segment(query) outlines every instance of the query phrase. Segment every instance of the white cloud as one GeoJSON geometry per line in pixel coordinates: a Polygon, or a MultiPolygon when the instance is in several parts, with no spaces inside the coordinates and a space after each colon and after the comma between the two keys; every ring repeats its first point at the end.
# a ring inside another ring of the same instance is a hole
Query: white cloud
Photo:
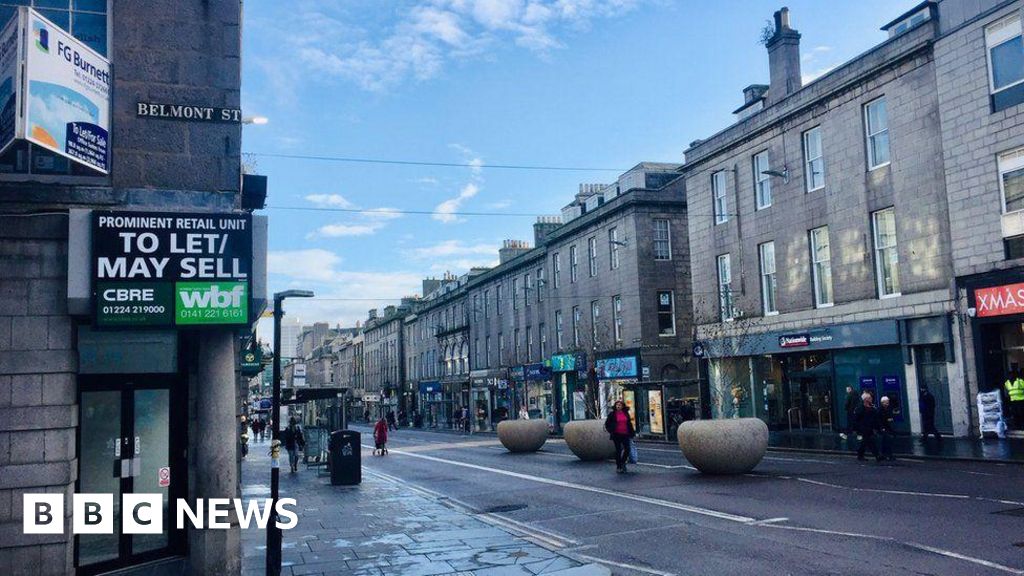
{"type": "Polygon", "coordinates": [[[342,196],[338,194],[314,194],[305,196],[305,200],[306,200],[320,207],[347,208],[351,208],[355,207],[352,203],[342,196]]]}
{"type": "Polygon", "coordinates": [[[401,218],[403,214],[399,212],[399,210],[395,208],[385,207],[380,207],[376,208],[368,209],[360,214],[364,217],[371,220],[391,220],[401,218]]]}
{"type": "Polygon", "coordinates": [[[341,258],[331,251],[320,249],[304,249],[306,250],[283,251],[269,251],[267,265],[269,275],[282,275],[294,280],[308,280],[328,282],[334,280],[337,274],[335,267],[341,262],[341,258]]]}
{"type": "Polygon", "coordinates": [[[322,226],[311,233],[307,234],[306,238],[311,239],[321,237],[335,238],[340,237],[363,236],[373,234],[383,227],[383,223],[355,224],[336,223],[322,226]]]}
{"type": "Polygon", "coordinates": [[[834,62],[822,63],[826,56],[832,52],[833,47],[825,45],[820,45],[812,48],[802,54],[801,59],[802,64],[807,70],[802,73],[801,82],[805,85],[812,82],[836,68],[839,64],[834,62]]]}
{"type": "Polygon", "coordinates": [[[453,198],[444,201],[437,205],[432,216],[436,220],[445,223],[452,223],[460,221],[456,214],[464,201],[474,197],[479,191],[479,187],[473,183],[467,183],[460,191],[458,195],[453,198]]]}
{"type": "Polygon", "coordinates": [[[317,298],[288,300],[288,313],[309,322],[322,321],[352,327],[356,321],[365,321],[367,310],[397,303],[403,297],[417,294],[421,286],[422,274],[404,271],[389,272],[340,270],[341,258],[331,251],[320,249],[290,251],[271,251],[268,255],[271,291],[294,287],[314,290],[317,298]]]}
{"type": "MultiPolygon", "coordinates": [[[[296,61],[306,70],[349,81],[368,91],[384,91],[410,79],[425,80],[437,76],[449,62],[484,57],[489,53],[510,45],[543,54],[563,46],[563,38],[586,29],[593,20],[612,17],[634,9],[642,0],[409,0],[389,13],[357,23],[356,12],[342,3],[325,4],[308,0],[295,2],[293,17],[283,22],[263,23],[262,28],[279,38],[283,54],[296,55],[296,61]]],[[[262,69],[275,84],[287,84],[295,72],[286,66],[263,65],[262,69]]]]}
{"type": "Polygon", "coordinates": [[[460,240],[447,240],[435,244],[416,248],[408,251],[408,255],[415,258],[426,259],[431,259],[455,256],[476,255],[488,255],[496,258],[500,244],[481,243],[477,244],[468,244],[460,240]]]}

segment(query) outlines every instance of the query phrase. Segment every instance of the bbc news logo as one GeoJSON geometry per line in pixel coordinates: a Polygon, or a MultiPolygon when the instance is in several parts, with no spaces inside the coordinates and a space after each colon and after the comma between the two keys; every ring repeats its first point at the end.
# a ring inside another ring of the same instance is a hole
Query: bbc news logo
{"type": "MultiPolygon", "coordinates": [[[[281,497],[273,507],[269,499],[244,501],[240,499],[212,498],[206,500],[198,499],[193,507],[185,500],[177,499],[175,508],[176,526],[180,531],[189,524],[196,529],[231,529],[230,514],[234,510],[241,528],[248,529],[252,524],[255,528],[266,529],[274,511],[278,517],[277,527],[286,530],[295,528],[299,519],[293,509],[297,504],[295,499],[281,497]]],[[[113,494],[84,493],[72,495],[72,533],[77,534],[114,534],[115,511],[113,494]]],[[[163,494],[123,494],[121,501],[121,531],[126,534],[161,534],[164,526],[163,494]]],[[[60,494],[38,494],[23,494],[23,533],[28,534],[64,534],[64,496],[60,494]]]]}

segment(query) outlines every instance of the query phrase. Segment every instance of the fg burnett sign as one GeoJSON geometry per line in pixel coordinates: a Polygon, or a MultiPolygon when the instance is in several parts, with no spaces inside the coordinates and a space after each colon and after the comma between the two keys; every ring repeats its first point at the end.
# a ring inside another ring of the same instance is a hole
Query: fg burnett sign
{"type": "Polygon", "coordinates": [[[16,139],[24,139],[102,173],[108,173],[110,165],[110,64],[105,58],[33,10],[22,6],[0,33],[0,152],[16,139]]]}
{"type": "Polygon", "coordinates": [[[251,216],[244,214],[200,214],[96,211],[93,215],[92,231],[95,325],[99,327],[149,327],[223,325],[247,325],[249,321],[252,250],[251,216]]]}

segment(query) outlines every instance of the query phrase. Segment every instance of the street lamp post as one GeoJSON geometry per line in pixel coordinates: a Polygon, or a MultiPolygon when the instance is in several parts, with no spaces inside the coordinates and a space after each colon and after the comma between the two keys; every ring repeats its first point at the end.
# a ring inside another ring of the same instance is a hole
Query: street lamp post
{"type": "Polygon", "coordinates": [[[281,377],[281,321],[284,314],[282,306],[285,299],[293,297],[311,298],[315,293],[307,290],[289,290],[275,294],[273,298],[274,333],[274,352],[272,372],[272,403],[271,416],[272,426],[271,463],[271,519],[267,531],[266,574],[270,576],[279,576],[282,568],[282,537],[281,530],[278,526],[278,519],[274,508],[279,497],[279,478],[280,428],[279,424],[281,395],[280,381],[281,377]]]}

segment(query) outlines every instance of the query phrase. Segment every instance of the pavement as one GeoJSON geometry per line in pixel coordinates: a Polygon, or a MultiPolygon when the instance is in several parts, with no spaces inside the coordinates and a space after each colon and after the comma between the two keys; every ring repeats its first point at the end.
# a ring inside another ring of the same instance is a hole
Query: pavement
{"type": "Polygon", "coordinates": [[[490,435],[459,436],[454,434],[402,429],[389,435],[389,457],[364,459],[365,469],[445,497],[470,509],[495,511],[489,516],[549,545],[550,550],[582,562],[596,562],[623,576],[705,574],[959,574],[1024,574],[1024,467],[1005,463],[926,460],[908,457],[885,463],[860,462],[847,454],[769,453],[751,474],[736,476],[707,476],[694,471],[675,446],[643,443],[639,445],[640,461],[627,475],[615,474],[612,462],[579,462],[560,439],[551,439],[535,454],[510,454],[490,435]]]}
{"type": "MultiPolygon", "coordinates": [[[[330,486],[328,478],[300,464],[299,473],[288,473],[286,461],[281,473],[281,497],[296,498],[299,521],[297,528],[283,531],[282,574],[286,576],[320,575],[341,576],[423,576],[453,574],[468,576],[585,576],[611,574],[607,568],[589,562],[574,560],[517,531],[515,526],[491,518],[486,511],[472,509],[429,491],[412,487],[397,479],[365,467],[362,482],[359,486],[330,486]]],[[[269,497],[270,460],[267,454],[269,441],[253,443],[242,467],[242,495],[244,499],[269,497]]],[[[249,529],[242,531],[243,575],[265,575],[266,531],[249,529]]]]}

